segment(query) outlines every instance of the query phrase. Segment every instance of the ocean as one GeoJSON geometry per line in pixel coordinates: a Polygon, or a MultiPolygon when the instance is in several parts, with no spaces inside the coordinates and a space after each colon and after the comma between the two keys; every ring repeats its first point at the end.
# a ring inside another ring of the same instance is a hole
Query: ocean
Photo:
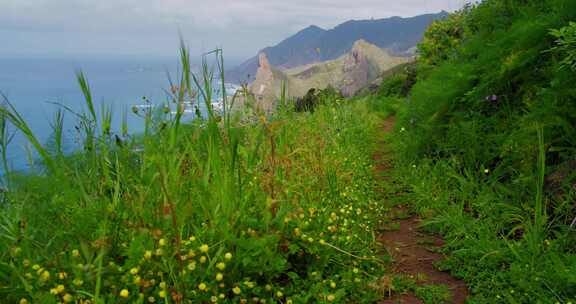
{"type": "MultiPolygon", "coordinates": [[[[48,143],[53,133],[51,126],[54,120],[54,116],[59,107],[56,103],[64,105],[77,112],[86,111],[85,101],[76,79],[76,71],[81,69],[87,78],[91,88],[93,99],[98,111],[102,105],[110,106],[113,111],[113,129],[119,132],[123,110],[127,108],[129,132],[133,134],[143,131],[143,119],[132,113],[131,107],[144,104],[146,100],[155,105],[161,105],[168,101],[167,91],[170,87],[167,72],[174,80],[178,78],[178,58],[146,58],[142,59],[112,58],[88,58],[34,59],[22,58],[14,59],[0,58],[0,90],[24,118],[38,139],[43,143],[48,143]]],[[[11,170],[29,170],[31,163],[37,158],[26,138],[12,127],[10,130],[15,134],[7,153],[11,170]]],[[[76,149],[78,136],[75,128],[77,120],[72,113],[66,112],[64,120],[64,142],[67,151],[76,149]]],[[[187,111],[188,115],[193,116],[193,111],[187,111]]]]}

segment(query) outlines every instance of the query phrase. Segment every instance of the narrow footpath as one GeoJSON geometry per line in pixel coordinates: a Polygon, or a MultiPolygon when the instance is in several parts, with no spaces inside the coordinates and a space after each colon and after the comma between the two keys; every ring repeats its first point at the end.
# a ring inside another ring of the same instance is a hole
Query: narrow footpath
{"type": "Polygon", "coordinates": [[[383,288],[388,291],[380,304],[386,304],[453,303],[458,304],[465,303],[469,292],[464,282],[453,277],[448,273],[437,270],[434,264],[444,258],[442,254],[438,253],[438,249],[443,245],[442,239],[438,236],[427,234],[419,230],[421,218],[413,214],[409,207],[409,202],[402,199],[402,193],[386,193],[395,187],[389,187],[393,181],[390,175],[393,167],[392,153],[386,140],[386,135],[392,132],[394,125],[394,118],[390,117],[383,122],[384,139],[379,143],[378,152],[373,156],[376,163],[375,174],[383,183],[382,189],[384,197],[393,198],[385,200],[391,203],[390,217],[386,219],[387,224],[378,238],[392,258],[391,270],[395,277],[404,277],[415,282],[416,286],[422,287],[431,286],[445,286],[449,292],[445,299],[440,300],[433,297],[426,297],[427,293],[423,292],[418,297],[414,290],[396,290],[393,285],[383,288]]]}

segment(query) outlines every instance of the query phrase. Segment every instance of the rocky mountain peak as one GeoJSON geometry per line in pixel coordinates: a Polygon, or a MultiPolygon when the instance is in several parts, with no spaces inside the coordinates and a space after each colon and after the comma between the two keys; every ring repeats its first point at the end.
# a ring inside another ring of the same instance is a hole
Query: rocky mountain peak
{"type": "Polygon", "coordinates": [[[353,45],[352,50],[356,50],[361,49],[367,47],[373,46],[373,45],[367,42],[367,41],[363,39],[358,39],[360,40],[355,41],[353,45]]]}
{"type": "Polygon", "coordinates": [[[370,69],[371,69],[369,61],[364,51],[365,48],[368,43],[362,39],[355,42],[353,47],[350,52],[346,55],[342,66],[343,76],[340,86],[341,93],[345,96],[351,96],[361,88],[367,84],[370,76],[370,69]]]}
{"type": "Polygon", "coordinates": [[[267,56],[263,51],[258,56],[258,67],[255,78],[254,82],[250,84],[249,90],[253,93],[256,99],[256,106],[261,109],[265,111],[271,110],[273,104],[272,103],[274,99],[276,82],[277,80],[274,74],[274,69],[270,63],[267,56]]]}
{"type": "MultiPolygon", "coordinates": [[[[268,55],[269,63],[284,70],[337,59],[349,52],[354,44],[358,48],[362,48],[367,42],[378,48],[390,50],[391,54],[401,55],[416,46],[421,39],[426,28],[434,21],[445,17],[447,13],[443,12],[438,14],[429,14],[406,18],[396,17],[381,19],[357,20],[345,22],[331,29],[325,29],[312,25],[285,39],[276,45],[262,50],[268,55]]],[[[236,82],[246,80],[252,80],[258,67],[259,56],[255,56],[228,72],[228,81],[236,82]]],[[[371,49],[369,53],[376,53],[371,49]]]]}
{"type": "Polygon", "coordinates": [[[269,70],[271,70],[271,66],[270,64],[267,56],[266,53],[262,52],[259,55],[259,60],[258,69],[269,70]]]}
{"type": "Polygon", "coordinates": [[[315,25],[311,25],[300,31],[300,33],[315,32],[322,32],[327,31],[315,25]]]}
{"type": "Polygon", "coordinates": [[[255,96],[261,108],[267,110],[273,106],[270,102],[278,96],[282,82],[286,82],[289,96],[298,97],[305,95],[310,88],[320,89],[331,86],[339,90],[346,96],[352,96],[376,78],[383,72],[397,65],[411,60],[411,57],[400,57],[391,55],[388,51],[380,48],[360,38],[353,43],[349,52],[335,60],[307,65],[289,69],[279,70],[273,63],[269,62],[267,54],[261,53],[258,57],[258,67],[255,80],[250,86],[250,90],[255,96]]]}

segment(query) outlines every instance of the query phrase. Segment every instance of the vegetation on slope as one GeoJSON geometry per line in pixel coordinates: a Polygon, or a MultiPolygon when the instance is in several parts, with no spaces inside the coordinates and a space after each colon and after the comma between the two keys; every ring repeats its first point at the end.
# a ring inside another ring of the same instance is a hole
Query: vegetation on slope
{"type": "Polygon", "coordinates": [[[394,139],[398,160],[397,177],[410,188],[410,194],[416,210],[427,217],[426,228],[444,234],[450,258],[440,266],[467,280],[474,295],[470,303],[576,303],[576,204],[576,90],[574,86],[576,79],[576,23],[576,2],[569,0],[487,0],[475,6],[471,6],[431,25],[419,47],[421,55],[417,68],[416,82],[413,86],[411,73],[402,73],[385,80],[378,95],[381,106],[396,111],[399,118],[394,139]]]}
{"type": "MultiPolygon", "coordinates": [[[[383,270],[373,232],[382,211],[373,191],[369,153],[377,120],[364,104],[341,105],[341,100],[334,97],[311,113],[296,114],[291,108],[280,109],[271,117],[260,116],[255,123],[244,125],[229,112],[218,118],[210,111],[208,118],[184,124],[180,113],[171,118],[169,110],[142,114],[147,129],[138,139],[110,131],[111,112],[105,109],[99,114],[92,103],[88,81],[79,74],[80,84],[86,96],[87,113],[80,115],[78,130],[84,149],[71,156],[64,156],[59,148],[49,149],[38,143],[17,112],[7,104],[1,109],[2,117],[27,135],[41,156],[45,171],[20,176],[15,173],[6,175],[7,191],[2,193],[0,232],[0,303],[209,303],[244,303],[248,300],[261,303],[370,303],[379,297],[377,288],[362,288],[379,279],[383,270]]],[[[183,73],[172,97],[175,104],[187,99],[193,88],[209,100],[211,77],[207,69],[204,78],[190,76],[188,50],[182,48],[183,73]]],[[[57,122],[55,134],[61,134],[62,124],[57,122]]]]}

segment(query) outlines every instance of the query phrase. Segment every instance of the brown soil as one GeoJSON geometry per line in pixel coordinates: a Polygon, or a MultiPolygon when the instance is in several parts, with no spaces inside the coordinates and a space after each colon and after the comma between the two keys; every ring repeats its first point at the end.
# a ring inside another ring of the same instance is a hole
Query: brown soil
{"type": "MultiPolygon", "coordinates": [[[[419,228],[421,220],[418,216],[412,215],[406,205],[399,205],[392,208],[391,215],[393,221],[399,225],[399,229],[386,231],[379,236],[379,240],[386,248],[393,258],[392,268],[395,274],[409,276],[417,279],[418,285],[437,284],[447,285],[453,296],[449,303],[464,304],[469,293],[465,283],[453,277],[448,273],[437,270],[434,264],[443,259],[443,255],[433,251],[443,245],[442,238],[420,232],[419,228]]],[[[380,151],[373,156],[377,163],[375,170],[378,176],[388,182],[390,178],[387,173],[392,167],[391,152],[388,148],[386,142],[382,140],[380,151]]],[[[409,304],[424,303],[412,293],[393,294],[383,300],[381,304],[389,304],[398,303],[409,304]]],[[[394,118],[388,118],[383,125],[383,130],[386,134],[394,128],[394,118]]]]}

